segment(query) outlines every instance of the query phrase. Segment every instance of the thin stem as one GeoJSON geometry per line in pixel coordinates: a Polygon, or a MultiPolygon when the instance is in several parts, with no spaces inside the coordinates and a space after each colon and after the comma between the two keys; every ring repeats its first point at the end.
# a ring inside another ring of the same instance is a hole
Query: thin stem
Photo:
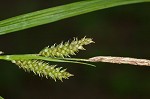
{"type": "Polygon", "coordinates": [[[77,60],[73,60],[69,59],[71,60],[67,59],[69,60],[61,58],[57,59],[57,58],[46,57],[40,56],[37,54],[24,54],[22,55],[2,55],[1,54],[0,59],[9,61],[18,60],[27,60],[34,59],[47,61],[56,62],[61,62],[74,63],[87,65],[95,67],[96,66],[88,63],[80,62],[77,60]]]}
{"type": "Polygon", "coordinates": [[[78,61],[85,62],[89,62],[89,60],[87,59],[75,58],[56,58],[59,59],[67,60],[74,61],[78,61]]]}
{"type": "Polygon", "coordinates": [[[27,60],[34,59],[47,61],[56,62],[63,62],[74,63],[88,65],[96,67],[94,66],[96,65],[89,64],[84,62],[105,62],[109,63],[124,64],[136,65],[143,66],[150,66],[150,60],[146,59],[128,58],[130,57],[120,57],[104,56],[98,56],[87,59],[73,58],[53,58],[40,56],[37,54],[25,54],[21,55],[2,55],[1,54],[0,59],[5,60],[11,61],[14,60],[27,60]]]}
{"type": "Polygon", "coordinates": [[[97,56],[95,57],[89,58],[89,61],[92,62],[106,62],[110,63],[123,64],[140,65],[138,66],[150,66],[150,60],[144,59],[131,58],[127,57],[119,57],[105,56],[97,56]]]}

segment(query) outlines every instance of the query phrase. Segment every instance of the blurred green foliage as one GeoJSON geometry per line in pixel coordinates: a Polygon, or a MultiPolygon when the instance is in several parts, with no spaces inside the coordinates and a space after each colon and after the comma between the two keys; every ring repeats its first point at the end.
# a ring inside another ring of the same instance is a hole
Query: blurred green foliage
{"type": "Polygon", "coordinates": [[[2,98],[0,95],[0,99],[3,99],[5,98],[2,98]]]}

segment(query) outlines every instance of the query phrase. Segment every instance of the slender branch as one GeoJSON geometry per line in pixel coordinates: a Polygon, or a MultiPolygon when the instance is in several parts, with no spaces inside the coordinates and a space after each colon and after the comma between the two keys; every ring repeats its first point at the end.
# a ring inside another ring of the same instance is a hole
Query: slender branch
{"type": "Polygon", "coordinates": [[[119,57],[105,56],[97,56],[95,57],[89,58],[89,61],[92,62],[106,62],[110,63],[123,64],[140,65],[138,66],[150,66],[150,60],[144,59],[131,58],[127,57],[119,57]]]}

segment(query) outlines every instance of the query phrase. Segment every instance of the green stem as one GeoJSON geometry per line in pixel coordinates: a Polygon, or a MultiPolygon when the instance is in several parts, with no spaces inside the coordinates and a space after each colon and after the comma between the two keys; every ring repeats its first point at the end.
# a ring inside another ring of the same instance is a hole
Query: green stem
{"type": "Polygon", "coordinates": [[[88,63],[80,62],[78,61],[84,60],[86,59],[76,59],[76,60],[69,58],[64,58],[66,59],[62,58],[60,58],[56,59],[58,58],[53,58],[40,56],[37,54],[25,54],[23,55],[1,55],[0,58],[2,60],[12,61],[15,60],[29,60],[34,59],[47,61],[56,62],[61,62],[74,63],[88,65],[96,67],[95,66],[95,65],[90,64],[88,63]]]}
{"type": "Polygon", "coordinates": [[[150,2],[150,0],[85,0],[83,1],[82,1],[65,5],[60,6],[46,9],[30,13],[26,14],[25,14],[11,18],[4,20],[0,21],[0,35],[5,34],[12,32],[21,30],[37,26],[53,22],[63,19],[75,16],[86,13],[102,9],[113,7],[117,6],[130,4],[144,2],[150,2]]]}

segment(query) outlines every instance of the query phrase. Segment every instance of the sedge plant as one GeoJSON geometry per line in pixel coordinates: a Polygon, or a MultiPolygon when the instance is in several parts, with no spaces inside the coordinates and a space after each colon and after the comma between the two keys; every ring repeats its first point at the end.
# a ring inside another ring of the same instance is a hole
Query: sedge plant
{"type": "MultiPolygon", "coordinates": [[[[62,79],[67,79],[71,76],[73,76],[73,74],[71,74],[61,67],[56,67],[56,65],[51,65],[47,62],[61,62],[78,63],[93,66],[95,66],[86,62],[105,62],[122,64],[128,64],[144,66],[150,66],[150,61],[145,59],[128,58],[121,57],[101,56],[93,57],[88,59],[72,58],[71,59],[70,55],[74,55],[80,50],[85,50],[82,46],[87,45],[94,42],[91,40],[93,39],[84,37],[85,38],[83,38],[79,40],[75,37],[74,40],[70,42],[69,41],[64,43],[63,42],[58,45],[54,45],[50,47],[49,46],[40,51],[39,53],[35,54],[12,55],[2,55],[4,54],[1,50],[0,53],[0,60],[5,60],[10,61],[26,71],[31,72],[29,71],[35,72],[33,73],[42,77],[51,78],[55,80],[56,81],[57,79],[62,81],[62,79]]],[[[12,33],[16,31],[22,30],[33,27],[45,24],[50,23],[67,18],[94,11],[108,8],[123,5],[138,3],[145,2],[150,2],[150,0],[84,0],[77,2],[73,3],[55,7],[45,9],[17,16],[0,21],[0,35],[3,35],[8,33],[12,33]]]]}
{"type": "MultiPolygon", "coordinates": [[[[72,58],[69,56],[74,55],[80,50],[85,50],[83,46],[92,43],[94,43],[91,38],[87,38],[85,37],[79,40],[75,37],[74,40],[70,42],[69,41],[64,43],[63,42],[58,45],[54,45],[50,47],[49,46],[41,50],[39,53],[35,54],[31,54],[11,55],[5,55],[1,50],[0,53],[0,60],[5,60],[10,61],[26,71],[31,72],[42,77],[51,78],[55,80],[60,80],[67,79],[71,76],[73,76],[73,74],[69,73],[67,70],[62,68],[63,67],[58,67],[54,65],[49,64],[49,62],[62,62],[75,63],[88,65],[93,66],[95,66],[86,62],[105,62],[121,64],[129,64],[143,66],[150,66],[150,60],[124,57],[101,56],[93,57],[88,59],[72,58]]],[[[45,9],[25,14],[17,16],[0,21],[0,35],[2,35],[10,33],[15,33],[15,31],[18,31],[45,24],[51,23],[56,21],[75,16],[95,11],[112,7],[130,4],[146,2],[150,2],[150,0],[84,0],[77,2],[73,3],[59,6],[45,9]]],[[[0,99],[4,99],[1,96],[0,99]]]]}

